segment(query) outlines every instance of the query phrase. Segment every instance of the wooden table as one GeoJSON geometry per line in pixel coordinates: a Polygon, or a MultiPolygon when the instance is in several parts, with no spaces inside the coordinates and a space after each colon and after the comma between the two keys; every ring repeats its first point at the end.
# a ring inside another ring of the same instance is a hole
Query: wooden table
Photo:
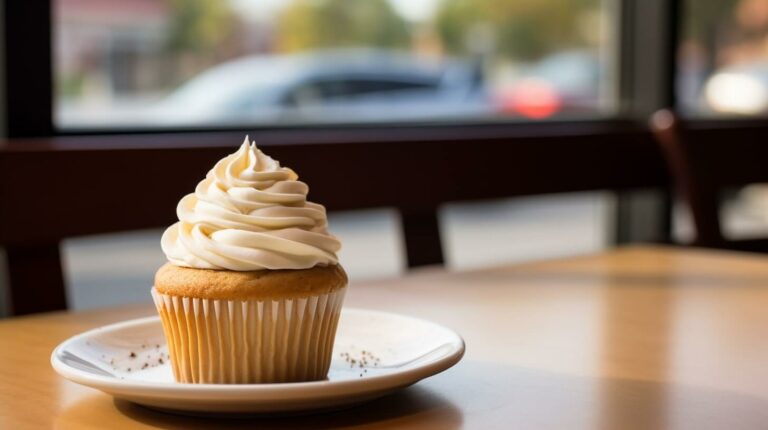
{"type": "Polygon", "coordinates": [[[403,279],[351,285],[347,305],[388,310],[432,319],[458,330],[466,339],[467,355],[456,367],[394,395],[351,410],[318,416],[248,421],[187,418],[150,411],[64,380],[49,367],[49,354],[56,344],[72,335],[95,326],[154,313],[150,306],[26,317],[0,322],[0,429],[44,428],[69,429],[163,428],[168,429],[222,428],[345,428],[656,429],[768,429],[768,257],[705,251],[691,251],[654,247],[634,247],[598,255],[456,273],[435,269],[417,271],[403,279]]]}

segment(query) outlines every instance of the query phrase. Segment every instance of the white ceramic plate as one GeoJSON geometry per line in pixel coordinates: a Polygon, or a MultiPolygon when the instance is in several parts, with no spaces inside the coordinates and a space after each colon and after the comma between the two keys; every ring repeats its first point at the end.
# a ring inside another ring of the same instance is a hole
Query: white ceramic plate
{"type": "Polygon", "coordinates": [[[384,312],[345,308],[342,312],[334,348],[332,364],[327,380],[301,383],[229,385],[223,384],[182,384],[174,382],[159,316],[128,321],[98,328],[73,337],[59,345],[53,352],[51,360],[55,370],[67,379],[102,391],[118,398],[155,408],[186,413],[274,414],[340,408],[367,401],[387,394],[445,370],[457,363],[464,354],[464,342],[457,333],[430,321],[384,312]]]}

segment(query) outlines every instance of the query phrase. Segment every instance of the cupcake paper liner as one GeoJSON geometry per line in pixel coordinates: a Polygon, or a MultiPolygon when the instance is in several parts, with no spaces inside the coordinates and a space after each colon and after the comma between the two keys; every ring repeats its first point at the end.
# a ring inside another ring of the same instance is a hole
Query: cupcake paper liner
{"type": "Polygon", "coordinates": [[[218,300],[181,297],[162,294],[152,288],[152,296],[161,318],[176,381],[186,383],[256,383],[289,382],[320,380],[326,378],[330,364],[334,340],[346,287],[330,293],[302,298],[278,300],[218,300]]]}

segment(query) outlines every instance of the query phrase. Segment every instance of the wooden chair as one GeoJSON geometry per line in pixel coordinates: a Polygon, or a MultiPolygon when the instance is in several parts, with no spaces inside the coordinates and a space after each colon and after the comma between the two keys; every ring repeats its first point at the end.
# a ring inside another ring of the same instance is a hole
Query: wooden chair
{"type": "MultiPolygon", "coordinates": [[[[443,256],[437,214],[441,203],[558,192],[607,189],[614,190],[666,186],[666,174],[646,131],[630,122],[596,126],[578,124],[516,126],[520,134],[508,134],[509,127],[443,127],[438,135],[431,130],[384,128],[380,131],[345,129],[272,133],[263,132],[253,136],[268,153],[298,171],[311,188],[310,199],[324,204],[329,211],[395,206],[401,213],[408,267],[443,263],[443,256]]],[[[0,245],[6,249],[13,311],[14,315],[67,308],[58,243],[70,237],[166,226],[175,220],[175,203],[197,183],[214,162],[233,150],[243,134],[227,132],[211,132],[194,134],[85,136],[13,140],[0,145],[0,245]]]]}
{"type": "Polygon", "coordinates": [[[725,188],[759,182],[768,182],[768,130],[763,126],[749,127],[739,131],[729,130],[725,124],[721,129],[708,123],[698,129],[687,125],[673,110],[665,109],[652,114],[649,123],[665,159],[679,196],[688,207],[692,216],[695,233],[693,245],[697,246],[757,252],[768,252],[768,239],[730,240],[724,237],[720,213],[720,194],[725,188]]]}

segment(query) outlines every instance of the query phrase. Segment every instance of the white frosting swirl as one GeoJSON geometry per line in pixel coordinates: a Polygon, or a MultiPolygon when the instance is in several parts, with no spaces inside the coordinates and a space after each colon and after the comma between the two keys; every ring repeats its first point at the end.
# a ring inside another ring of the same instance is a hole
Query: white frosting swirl
{"type": "Polygon", "coordinates": [[[197,186],[195,192],[182,198],[177,207],[178,222],[169,227],[162,236],[161,246],[169,261],[174,265],[204,269],[223,269],[237,271],[246,271],[266,269],[305,269],[320,265],[338,264],[336,253],[340,248],[340,242],[327,231],[327,219],[324,206],[306,201],[308,188],[291,169],[280,166],[279,162],[264,154],[247,138],[238,151],[220,160],[197,186]]]}

